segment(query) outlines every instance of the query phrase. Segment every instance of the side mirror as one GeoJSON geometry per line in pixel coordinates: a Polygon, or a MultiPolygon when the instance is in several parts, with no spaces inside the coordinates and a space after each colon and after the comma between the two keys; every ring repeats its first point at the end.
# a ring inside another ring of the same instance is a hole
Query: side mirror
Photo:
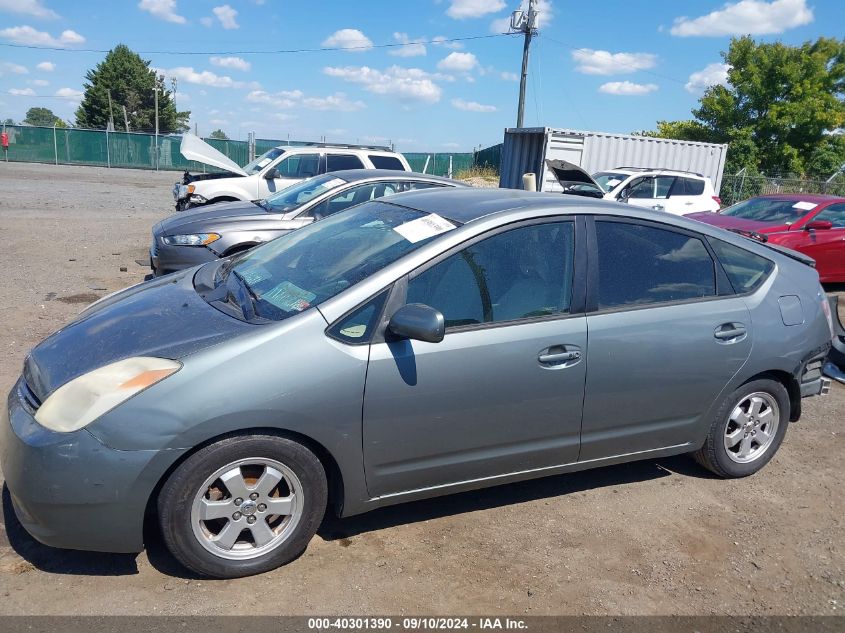
{"type": "Polygon", "coordinates": [[[806,231],[815,230],[829,230],[833,228],[833,224],[831,221],[823,220],[815,220],[810,222],[804,227],[806,231]]]}
{"type": "Polygon", "coordinates": [[[441,342],[445,334],[445,322],[443,314],[429,306],[422,304],[407,304],[395,312],[389,321],[388,330],[397,337],[433,343],[441,342]]]}
{"type": "Polygon", "coordinates": [[[263,177],[267,180],[273,180],[281,177],[278,170],[276,167],[274,167],[265,172],[263,177]]]}
{"type": "Polygon", "coordinates": [[[627,189],[624,189],[619,193],[616,200],[622,203],[627,203],[628,201],[630,190],[630,189],[625,188],[627,189]]]}

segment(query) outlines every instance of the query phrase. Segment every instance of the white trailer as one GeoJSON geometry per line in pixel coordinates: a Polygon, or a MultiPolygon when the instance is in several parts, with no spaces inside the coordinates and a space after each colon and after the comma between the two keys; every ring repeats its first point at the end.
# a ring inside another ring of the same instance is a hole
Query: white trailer
{"type": "Polygon", "coordinates": [[[659,168],[695,172],[710,178],[717,193],[720,188],[728,145],[618,134],[543,127],[537,128],[510,128],[505,130],[500,171],[500,187],[518,189],[522,188],[522,176],[528,172],[537,174],[537,188],[541,191],[561,191],[560,185],[546,163],[547,159],[564,160],[579,166],[591,174],[619,167],[659,168]]]}

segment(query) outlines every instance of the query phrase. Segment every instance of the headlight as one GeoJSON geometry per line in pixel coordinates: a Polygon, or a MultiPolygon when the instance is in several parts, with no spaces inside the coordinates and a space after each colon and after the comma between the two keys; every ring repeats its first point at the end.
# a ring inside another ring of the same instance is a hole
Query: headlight
{"type": "Polygon", "coordinates": [[[35,420],[45,428],[59,432],[71,432],[89,425],[99,417],[138,393],[178,371],[182,364],[173,360],[150,357],[134,357],[110,364],[78,377],[63,385],[49,396],[36,413],[35,420]]]}
{"type": "Polygon", "coordinates": [[[193,234],[166,236],[162,237],[162,241],[167,245],[198,246],[204,246],[212,243],[220,239],[221,235],[214,233],[205,233],[201,234],[193,234]]]}
{"type": "Polygon", "coordinates": [[[179,198],[185,198],[189,196],[194,193],[195,189],[195,185],[183,185],[185,184],[179,186],[178,192],[179,194],[179,198]]]}

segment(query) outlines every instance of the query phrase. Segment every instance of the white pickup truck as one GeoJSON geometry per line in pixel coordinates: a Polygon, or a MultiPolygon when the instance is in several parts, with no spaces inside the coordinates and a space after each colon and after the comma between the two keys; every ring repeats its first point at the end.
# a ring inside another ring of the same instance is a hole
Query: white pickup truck
{"type": "Polygon", "coordinates": [[[399,171],[412,171],[404,156],[385,147],[316,144],[275,147],[242,167],[195,135],[186,133],[182,138],[181,153],[185,158],[212,166],[225,171],[199,174],[184,173],[182,180],[174,185],[173,194],[178,211],[207,204],[228,201],[253,201],[263,199],[276,192],[310,177],[328,172],[349,169],[391,169],[399,171]]]}

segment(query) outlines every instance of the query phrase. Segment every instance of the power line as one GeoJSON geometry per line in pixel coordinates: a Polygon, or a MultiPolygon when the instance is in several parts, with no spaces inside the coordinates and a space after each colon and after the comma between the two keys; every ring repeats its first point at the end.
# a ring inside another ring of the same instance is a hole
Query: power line
{"type": "MultiPolygon", "coordinates": [[[[269,55],[362,50],[403,47],[412,44],[430,44],[434,45],[488,39],[517,35],[521,33],[502,32],[493,34],[440,39],[418,40],[406,43],[391,43],[354,46],[263,50],[203,51],[142,50],[136,52],[145,55],[269,55]]],[[[65,52],[108,53],[111,49],[70,48],[6,43],[0,43],[0,46],[27,49],[65,52]]]]}

